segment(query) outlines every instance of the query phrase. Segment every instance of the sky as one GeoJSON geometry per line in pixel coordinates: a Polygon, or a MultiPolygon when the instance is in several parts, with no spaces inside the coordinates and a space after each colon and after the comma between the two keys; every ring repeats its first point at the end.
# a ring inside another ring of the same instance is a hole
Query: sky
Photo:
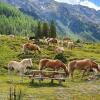
{"type": "Polygon", "coordinates": [[[93,2],[97,5],[100,6],[100,0],[90,0],[93,2]]]}
{"type": "Polygon", "coordinates": [[[75,5],[73,4],[78,4],[89,7],[89,8],[93,8],[97,10],[100,10],[100,0],[55,0],[55,1],[67,3],[71,4],[75,5]]]}

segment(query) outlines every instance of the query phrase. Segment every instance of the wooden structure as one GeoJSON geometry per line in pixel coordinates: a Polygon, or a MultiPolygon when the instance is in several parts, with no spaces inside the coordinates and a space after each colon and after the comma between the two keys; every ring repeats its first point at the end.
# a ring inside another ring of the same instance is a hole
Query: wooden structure
{"type": "Polygon", "coordinates": [[[57,80],[60,86],[61,85],[63,81],[64,83],[67,78],[65,77],[65,73],[64,72],[52,71],[45,71],[41,70],[43,71],[39,70],[32,70],[31,74],[29,76],[30,80],[31,78],[31,83],[34,83],[35,80],[38,80],[40,85],[42,81],[45,80],[51,80],[51,84],[55,83],[54,82],[54,80],[57,80]]]}

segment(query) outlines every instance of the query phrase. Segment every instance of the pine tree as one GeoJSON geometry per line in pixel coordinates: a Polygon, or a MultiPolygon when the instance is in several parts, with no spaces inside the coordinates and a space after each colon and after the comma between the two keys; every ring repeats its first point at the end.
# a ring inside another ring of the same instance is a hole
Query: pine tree
{"type": "Polygon", "coordinates": [[[54,21],[52,20],[50,24],[50,34],[49,32],[50,37],[55,38],[56,38],[56,27],[54,21]]]}
{"type": "Polygon", "coordinates": [[[43,32],[43,37],[48,37],[49,35],[49,27],[48,23],[43,23],[42,34],[43,32]]]}
{"type": "Polygon", "coordinates": [[[21,12],[20,11],[19,9],[15,8],[12,6],[8,4],[2,3],[0,1],[0,34],[9,34],[22,35],[27,36],[28,33],[28,35],[32,35],[34,34],[37,23],[37,21],[32,19],[33,18],[26,15],[21,12]]]}
{"type": "Polygon", "coordinates": [[[42,31],[41,26],[41,22],[39,20],[38,25],[36,30],[35,37],[37,39],[42,38],[42,31]]]}

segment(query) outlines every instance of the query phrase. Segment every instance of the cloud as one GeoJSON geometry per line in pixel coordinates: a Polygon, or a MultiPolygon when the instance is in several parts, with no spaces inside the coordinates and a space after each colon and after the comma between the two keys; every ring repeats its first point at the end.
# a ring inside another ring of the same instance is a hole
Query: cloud
{"type": "Polygon", "coordinates": [[[89,7],[90,8],[94,8],[96,10],[100,10],[100,6],[98,6],[89,0],[56,0],[54,1],[69,3],[67,4],[72,4],[73,5],[78,4],[89,7]]]}
{"type": "Polygon", "coordinates": [[[87,6],[91,8],[93,8],[97,10],[100,10],[100,7],[89,1],[87,0],[82,1],[84,2],[80,2],[80,5],[87,6]]]}
{"type": "Polygon", "coordinates": [[[77,4],[81,1],[79,0],[55,0],[55,1],[68,3],[71,4],[77,4]]]}

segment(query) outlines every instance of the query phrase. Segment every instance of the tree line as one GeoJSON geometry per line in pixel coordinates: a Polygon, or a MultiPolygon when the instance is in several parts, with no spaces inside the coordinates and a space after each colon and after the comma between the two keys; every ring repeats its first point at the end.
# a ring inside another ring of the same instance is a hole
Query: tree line
{"type": "Polygon", "coordinates": [[[54,22],[53,19],[50,23],[49,25],[47,22],[41,22],[39,21],[37,26],[35,34],[35,38],[37,39],[45,37],[49,37],[54,38],[57,36],[56,29],[56,27],[54,22]]]}
{"type": "Polygon", "coordinates": [[[33,19],[33,18],[22,13],[19,9],[15,8],[12,6],[8,4],[2,3],[0,1],[0,34],[5,34],[7,35],[12,34],[16,35],[29,36],[35,36],[36,39],[46,37],[56,37],[56,29],[54,21],[51,21],[49,25],[47,22],[41,22],[33,19]]]}
{"type": "Polygon", "coordinates": [[[12,6],[8,4],[2,3],[0,1],[0,34],[4,34],[8,35],[10,34],[19,35],[26,36],[28,34],[34,34],[36,25],[37,25],[37,20],[35,20],[32,18],[22,13],[19,9],[15,8],[12,6]]]}

